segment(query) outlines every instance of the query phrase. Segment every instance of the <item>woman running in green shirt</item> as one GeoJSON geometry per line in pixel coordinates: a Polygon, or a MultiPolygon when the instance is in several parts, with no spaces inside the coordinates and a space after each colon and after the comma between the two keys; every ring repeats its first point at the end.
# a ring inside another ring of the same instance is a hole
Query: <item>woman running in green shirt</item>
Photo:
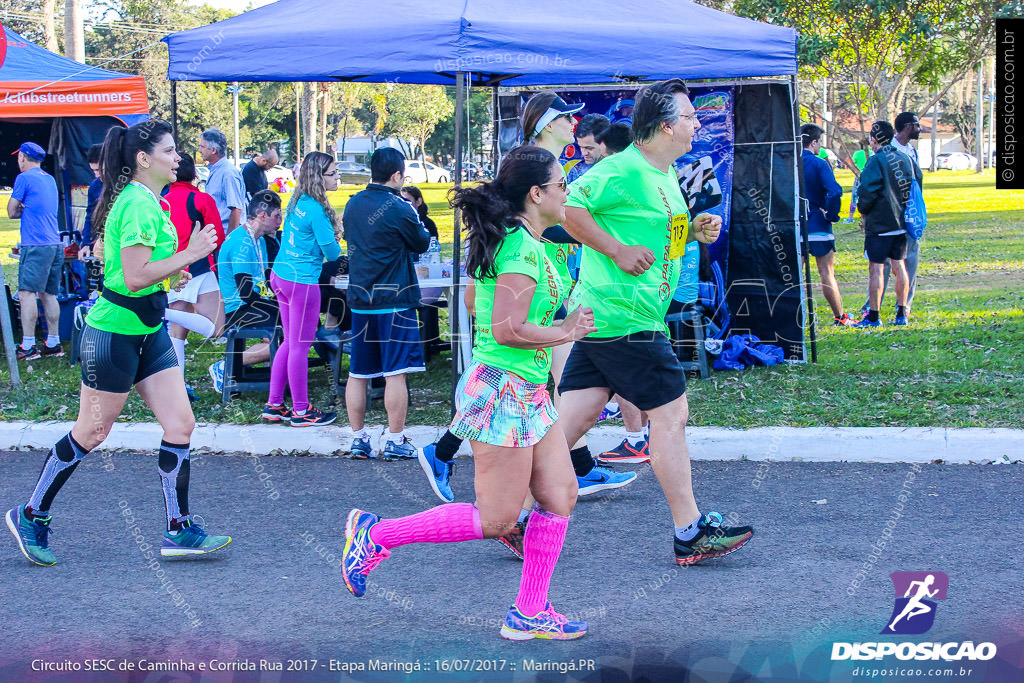
{"type": "Polygon", "coordinates": [[[565,298],[566,287],[539,242],[544,227],[560,222],[564,215],[565,179],[554,155],[533,146],[515,148],[503,161],[495,182],[457,190],[452,204],[461,211],[467,227],[467,272],[474,278],[477,333],[473,358],[456,389],[456,416],[451,428],[454,435],[471,440],[475,461],[476,503],[448,503],[408,517],[387,520],[355,508],[348,515],[342,573],[348,589],[358,597],[365,593],[367,575],[398,546],[414,543],[448,543],[500,537],[515,527],[517,512],[529,490],[537,500],[524,540],[524,562],[519,594],[507,613],[500,635],[511,640],[580,638],[588,631],[585,622],[571,622],[555,611],[547,597],[551,575],[560,553],[578,491],[564,437],[556,423],[557,415],[546,388],[551,347],[574,341],[594,331],[589,309],[577,308],[558,324],[553,317],[565,298]]]}
{"type": "Polygon", "coordinates": [[[182,287],[188,282],[188,265],[211,254],[217,242],[214,226],[196,226],[187,248],[177,254],[177,233],[169,217],[169,209],[159,198],[161,190],[175,179],[179,158],[169,124],[151,119],[126,129],[115,126],[107,133],[102,152],[103,193],[95,209],[93,225],[102,240],[105,290],[88,315],[81,339],[82,383],[78,418],[71,431],[54,445],[45,461],[37,484],[27,503],[6,512],[6,522],[25,557],[37,565],[50,566],[57,562],[48,544],[52,500],[85,456],[104,441],[134,385],[164,430],[158,454],[158,465],[165,502],[167,527],[159,551],[164,556],[200,554],[218,550],[232,541],[230,537],[208,535],[189,513],[188,496],[190,476],[189,444],[195,421],[176,357],[162,319],[170,286],[182,287]]]}

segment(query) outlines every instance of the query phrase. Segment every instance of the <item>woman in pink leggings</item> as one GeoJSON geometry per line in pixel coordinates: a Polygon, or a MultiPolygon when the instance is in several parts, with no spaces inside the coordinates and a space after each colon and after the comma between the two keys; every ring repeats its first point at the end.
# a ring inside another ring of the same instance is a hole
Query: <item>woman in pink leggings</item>
{"type": "Polygon", "coordinates": [[[313,152],[305,157],[300,168],[295,189],[286,211],[282,244],[272,269],[270,284],[279,302],[284,339],[272,362],[269,396],[261,417],[268,422],[288,422],[294,427],[305,427],[332,423],[338,415],[334,412],[323,412],[311,406],[308,400],[308,356],[319,322],[321,296],[318,284],[323,262],[337,260],[340,254],[339,238],[340,221],[327,198],[327,193],[338,188],[337,170],[333,159],[328,154],[313,152]],[[291,390],[292,409],[285,408],[283,399],[286,386],[291,390]]]}
{"type": "Polygon", "coordinates": [[[504,620],[500,635],[511,640],[548,639],[567,640],[582,637],[588,630],[587,623],[571,621],[554,610],[547,593],[577,495],[577,484],[564,435],[546,387],[553,346],[574,341],[594,331],[592,310],[578,308],[561,321],[552,321],[568,290],[540,242],[544,228],[564,221],[565,178],[554,156],[544,149],[523,145],[504,158],[495,182],[457,190],[452,204],[461,210],[467,229],[467,271],[475,280],[476,347],[456,391],[456,415],[450,430],[458,437],[472,441],[475,465],[476,503],[449,503],[406,517],[386,519],[355,508],[348,515],[342,573],[347,587],[357,598],[365,593],[367,575],[399,546],[415,543],[451,543],[504,536],[514,527],[522,501],[529,490],[537,502],[523,540],[524,559],[520,589],[504,620]]]}

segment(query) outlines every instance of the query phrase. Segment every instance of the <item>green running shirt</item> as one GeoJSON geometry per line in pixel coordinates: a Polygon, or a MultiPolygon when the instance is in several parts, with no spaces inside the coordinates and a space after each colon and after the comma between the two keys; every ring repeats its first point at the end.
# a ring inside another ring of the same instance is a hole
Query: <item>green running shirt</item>
{"type": "MultiPolygon", "coordinates": [[[[555,266],[545,255],[545,248],[524,226],[511,227],[495,257],[495,271],[497,275],[514,273],[528,276],[537,283],[527,316],[526,322],[540,326],[551,326],[554,315],[563,302],[566,292],[555,266]]],[[[514,373],[535,384],[546,384],[551,364],[550,348],[532,350],[504,346],[495,341],[491,330],[495,287],[497,278],[476,279],[475,290],[476,330],[473,360],[514,373]]]]}
{"type": "Polygon", "coordinates": [[[653,250],[656,261],[642,276],[633,276],[620,269],[611,258],[591,248],[583,249],[580,279],[567,307],[571,309],[579,305],[593,309],[597,330],[590,338],[616,337],[643,331],[668,332],[664,318],[680,277],[680,262],[687,242],[692,241],[688,208],[681,193],[675,171],[664,172],[649,163],[633,144],[627,150],[604,159],[571,184],[567,206],[587,209],[600,227],[625,245],[641,245],[653,250]]]}

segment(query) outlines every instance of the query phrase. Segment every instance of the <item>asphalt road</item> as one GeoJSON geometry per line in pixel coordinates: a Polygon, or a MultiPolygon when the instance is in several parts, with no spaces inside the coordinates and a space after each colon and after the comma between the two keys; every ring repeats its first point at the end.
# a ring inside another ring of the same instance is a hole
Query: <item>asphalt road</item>
{"type": "MultiPolygon", "coordinates": [[[[893,571],[942,571],[949,576],[949,590],[927,635],[894,637],[915,641],[992,641],[999,652],[991,661],[965,663],[972,671],[932,680],[993,681],[1024,680],[1024,556],[1022,498],[1024,471],[1020,466],[894,465],[816,463],[696,462],[695,483],[699,505],[756,528],[748,546],[727,557],[689,568],[675,568],[667,504],[648,465],[641,465],[638,481],[612,494],[587,497],[577,505],[550,595],[559,611],[589,621],[592,632],[580,641],[511,643],[497,633],[518,586],[520,563],[494,541],[401,547],[371,575],[368,596],[358,600],[348,593],[338,573],[346,513],[353,505],[387,516],[407,515],[438,503],[416,462],[391,463],[314,457],[193,456],[191,507],[214,533],[232,534],[234,541],[226,550],[201,558],[146,561],[146,543],[158,550],[164,513],[154,455],[91,455],[56,499],[50,544],[60,562],[52,568],[29,566],[4,528],[0,542],[0,681],[123,680],[309,681],[320,680],[566,680],[607,680],[794,680],[853,681],[858,662],[829,660],[834,642],[876,642],[894,607],[893,571]],[[136,539],[125,522],[129,513],[144,532],[136,539]],[[383,666],[411,668],[413,673],[375,670],[383,666]],[[113,667],[116,673],[87,673],[86,668],[113,667]],[[154,664],[181,672],[151,671],[154,664]]],[[[24,501],[36,481],[43,453],[0,453],[0,504],[4,510],[24,501]]],[[[472,501],[472,460],[459,459],[455,482],[457,500],[472,501]]],[[[915,671],[883,680],[920,680],[915,671]]]]}

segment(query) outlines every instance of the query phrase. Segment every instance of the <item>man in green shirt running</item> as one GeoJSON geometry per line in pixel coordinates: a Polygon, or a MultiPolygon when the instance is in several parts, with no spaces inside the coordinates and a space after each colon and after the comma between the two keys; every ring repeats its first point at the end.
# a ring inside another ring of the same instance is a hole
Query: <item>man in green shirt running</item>
{"type": "Polygon", "coordinates": [[[564,395],[558,413],[570,444],[589,429],[612,394],[617,393],[650,415],[650,461],[665,493],[674,518],[676,563],[685,566],[741,548],[754,533],[750,526],[723,526],[723,517],[715,511],[701,516],[694,498],[685,426],[688,416],[685,375],[672,348],[664,318],[681,274],[680,262],[688,242],[696,240],[712,244],[719,236],[722,218],[708,214],[698,215],[691,224],[688,209],[678,184],[673,162],[691,149],[693,136],[700,126],[685,84],[677,78],[643,87],[637,94],[632,126],[634,145],[604,160],[571,185],[566,207],[565,228],[584,245],[580,278],[569,309],[579,305],[593,309],[597,331],[574,344],[558,390],[564,395]]]}

